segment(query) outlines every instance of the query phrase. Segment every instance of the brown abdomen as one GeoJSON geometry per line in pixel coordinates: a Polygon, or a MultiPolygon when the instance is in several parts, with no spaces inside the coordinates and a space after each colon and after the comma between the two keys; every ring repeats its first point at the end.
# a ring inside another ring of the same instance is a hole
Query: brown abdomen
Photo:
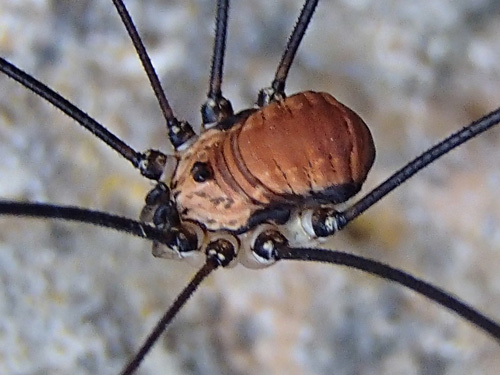
{"type": "Polygon", "coordinates": [[[231,130],[223,143],[222,149],[228,168],[236,182],[251,199],[263,203],[272,201],[289,200],[294,201],[313,196],[328,199],[336,203],[346,200],[360,189],[374,160],[375,150],[371,134],[366,125],[360,117],[328,94],[308,91],[291,96],[282,101],[273,103],[249,116],[242,125],[231,130]]]}

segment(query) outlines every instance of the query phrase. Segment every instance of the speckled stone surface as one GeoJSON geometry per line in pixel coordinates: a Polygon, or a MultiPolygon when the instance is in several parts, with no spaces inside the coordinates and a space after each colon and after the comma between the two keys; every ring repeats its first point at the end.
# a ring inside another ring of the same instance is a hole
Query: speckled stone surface
{"type": "MultiPolygon", "coordinates": [[[[358,272],[329,266],[283,262],[261,272],[239,268],[216,272],[186,306],[142,366],[139,374],[443,374],[499,374],[500,348],[492,339],[422,297],[358,272]]],[[[357,111],[371,127],[379,152],[364,193],[427,147],[500,105],[500,9],[497,1],[395,1],[321,1],[291,73],[287,93],[308,89],[328,91],[357,111]]],[[[187,265],[152,258],[149,243],[109,231],[78,224],[22,219],[0,218],[0,374],[116,374],[195,271],[187,265]]],[[[445,288],[500,321],[500,168],[500,132],[496,128],[449,155],[401,187],[327,245],[382,260],[445,288]]],[[[154,147],[169,150],[156,101],[110,0],[1,0],[0,5],[0,55],[49,84],[138,150],[154,147]]],[[[76,205],[137,217],[150,185],[129,164],[65,116],[6,77],[0,76],[0,196],[4,198],[76,205]]],[[[199,108],[207,88],[215,1],[131,1],[127,1],[177,115],[199,124],[199,108]]],[[[233,1],[223,91],[238,110],[253,104],[258,89],[269,84],[300,7],[300,1],[233,1]]]]}

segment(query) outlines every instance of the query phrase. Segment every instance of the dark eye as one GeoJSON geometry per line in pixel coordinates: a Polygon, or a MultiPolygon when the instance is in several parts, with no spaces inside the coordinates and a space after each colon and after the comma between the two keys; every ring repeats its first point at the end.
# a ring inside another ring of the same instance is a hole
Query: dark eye
{"type": "Polygon", "coordinates": [[[191,170],[191,172],[193,179],[197,182],[204,182],[212,178],[213,177],[213,173],[211,168],[209,164],[202,162],[195,162],[191,170]]]}

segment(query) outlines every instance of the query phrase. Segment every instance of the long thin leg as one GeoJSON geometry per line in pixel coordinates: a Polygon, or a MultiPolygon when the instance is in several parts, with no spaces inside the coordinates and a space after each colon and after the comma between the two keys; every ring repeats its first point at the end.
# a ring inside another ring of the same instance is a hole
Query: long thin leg
{"type": "Polygon", "coordinates": [[[0,58],[0,70],[8,76],[21,84],[31,91],[49,102],[73,119],[100,139],[130,162],[137,168],[142,160],[144,159],[144,155],[136,151],[109,131],[106,128],[59,94],[30,75],[15,66],[3,58],[0,58]]]}
{"type": "Polygon", "coordinates": [[[281,259],[321,262],[341,265],[357,269],[388,280],[395,282],[412,290],[428,298],[455,313],[466,320],[475,325],[494,338],[500,343],[500,325],[496,322],[443,290],[436,287],[407,273],[380,262],[352,254],[331,250],[311,248],[290,248],[286,246],[277,246],[274,256],[276,260],[281,259]]]}
{"type": "Polygon", "coordinates": [[[162,334],[188,300],[210,273],[216,269],[218,265],[214,259],[208,258],[206,264],[198,271],[190,282],[181,292],[173,303],[158,322],[141,347],[124,369],[122,370],[121,375],[129,375],[134,373],[162,334]]]}
{"type": "Polygon", "coordinates": [[[289,38],[288,42],[279,64],[273,81],[271,87],[264,89],[259,92],[258,103],[259,106],[263,106],[275,100],[279,100],[285,97],[285,86],[289,71],[297,52],[299,46],[305,34],[307,28],[318,3],[318,0],[306,0],[294,28],[292,33],[289,38]]]}
{"type": "Polygon", "coordinates": [[[227,30],[229,7],[229,0],[217,0],[216,27],[209,85],[209,91],[207,95],[207,100],[203,105],[201,109],[202,118],[202,122],[205,128],[208,128],[230,116],[233,115],[233,110],[230,102],[222,96],[221,85],[222,87],[224,58],[226,48],[227,30]]]}
{"type": "Polygon", "coordinates": [[[166,243],[166,239],[165,232],[146,223],[100,211],[91,210],[73,206],[51,205],[52,204],[19,202],[0,200],[0,215],[7,215],[46,219],[58,219],[66,221],[71,221],[83,223],[109,228],[143,238],[158,241],[162,243],[166,243]]]}
{"type": "Polygon", "coordinates": [[[380,185],[375,188],[359,201],[344,211],[343,214],[345,224],[353,220],[397,187],[406,181],[427,166],[442,156],[474,137],[486,131],[492,127],[500,123],[500,107],[498,109],[485,116],[480,119],[473,122],[459,131],[453,134],[426,151],[421,155],[396,172],[380,185]]]}
{"type": "Polygon", "coordinates": [[[285,259],[292,260],[319,262],[345,266],[351,268],[357,269],[399,284],[424,296],[457,314],[464,319],[475,325],[494,338],[500,343],[500,324],[461,301],[447,292],[401,270],[392,267],[384,263],[357,255],[329,249],[307,248],[299,248],[289,247],[287,239],[277,230],[268,230],[260,233],[256,238],[252,246],[252,250],[255,256],[270,263],[285,259]]]}
{"type": "Polygon", "coordinates": [[[324,237],[332,235],[343,228],[349,223],[388,194],[397,187],[442,156],[476,136],[499,124],[500,122],[500,107],[489,114],[473,122],[459,131],[446,138],[432,147],[400,169],[354,204],[340,213],[332,209],[320,209],[317,213],[318,220],[313,225],[318,236],[324,237]]]}
{"type": "Polygon", "coordinates": [[[131,17],[122,0],[112,0],[117,10],[137,52],[139,58],[144,68],[164,116],[170,140],[172,144],[176,149],[180,148],[190,140],[195,134],[191,126],[187,122],[178,120],[174,115],[157,74],[153,66],[150,58],[140,37],[131,17]]]}
{"type": "Polygon", "coordinates": [[[47,101],[73,119],[100,139],[130,162],[134,167],[139,169],[142,175],[153,180],[158,180],[162,172],[167,156],[156,150],[149,150],[144,153],[138,152],[132,148],[108,130],[94,119],[56,92],[30,75],[15,66],[6,60],[0,57],[0,71],[21,84],[34,93],[47,101]]]}

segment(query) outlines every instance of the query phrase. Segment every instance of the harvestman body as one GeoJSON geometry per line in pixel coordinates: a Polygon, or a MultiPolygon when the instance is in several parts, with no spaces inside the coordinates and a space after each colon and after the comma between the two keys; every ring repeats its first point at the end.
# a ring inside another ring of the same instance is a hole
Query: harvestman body
{"type": "MultiPolygon", "coordinates": [[[[207,228],[209,239],[213,232],[226,231],[236,249],[242,241],[244,250],[239,257],[243,264],[249,267],[258,267],[270,265],[267,261],[258,261],[252,254],[255,226],[281,216],[291,239],[296,246],[307,245],[317,236],[312,228],[311,215],[300,216],[305,207],[318,207],[322,203],[342,203],[359,191],[374,160],[375,152],[372,137],[365,123],[353,112],[326,93],[304,92],[272,103],[260,110],[246,111],[228,125],[218,124],[219,129],[209,129],[185,151],[181,153],[177,165],[167,167],[167,173],[163,172],[160,194],[167,191],[166,185],[172,186],[174,201],[170,203],[165,193],[166,207],[172,207],[174,203],[182,221],[187,221],[199,234],[198,243],[209,243],[203,230],[207,228]],[[301,222],[303,227],[292,225],[297,221],[301,222]],[[233,238],[229,233],[241,234],[233,238]],[[300,148],[301,154],[295,151],[300,148]]],[[[157,256],[172,258],[191,256],[192,251],[184,252],[155,243],[153,253],[157,256]]],[[[141,220],[150,221],[163,212],[158,203],[154,202],[145,206],[141,220]]],[[[147,201],[159,193],[155,188],[147,201]]],[[[262,227],[269,229],[269,224],[262,227]]]]}
{"type": "Polygon", "coordinates": [[[208,98],[202,109],[204,131],[198,138],[187,123],[179,120],[173,115],[145,51],[125,8],[121,1],[114,1],[138,51],[165,114],[170,139],[176,150],[175,155],[166,155],[158,151],[136,152],[68,102],[3,59],[0,69],[68,114],[131,162],[144,176],[158,182],[148,195],[139,223],[103,213],[68,207],[2,202],[1,213],[9,214],[61,218],[111,227],[153,240],[153,254],[160,257],[195,259],[204,266],[170,309],[124,373],[133,373],[165,327],[194,290],[212,270],[241,261],[244,265],[255,268],[267,266],[280,259],[302,259],[344,264],[370,272],[405,285],[443,304],[499,339],[500,329],[496,323],[435,288],[382,264],[347,254],[304,248],[320,238],[334,234],[401,183],[440,156],[474,136],[497,124],[500,119],[499,111],[494,112],[447,139],[407,166],[362,200],[342,212],[337,212],[332,206],[347,200],[359,191],[374,161],[375,153],[370,132],[359,116],[327,94],[308,91],[286,97],[284,91],[285,81],[296,51],[316,6],[317,1],[307,1],[286,50],[272,86],[260,92],[257,107],[234,114],[230,104],[220,93],[228,6],[227,2],[218,1],[217,33],[208,98]]]}

